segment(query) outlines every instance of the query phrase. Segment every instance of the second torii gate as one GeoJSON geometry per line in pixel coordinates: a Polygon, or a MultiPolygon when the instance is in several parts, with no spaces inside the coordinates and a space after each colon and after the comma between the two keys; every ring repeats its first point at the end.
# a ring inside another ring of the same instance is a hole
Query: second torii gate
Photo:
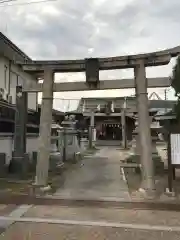
{"type": "MultiPolygon", "coordinates": [[[[71,61],[67,60],[65,61],[35,61],[23,63],[19,63],[23,68],[24,71],[39,75],[44,78],[43,84],[38,84],[35,86],[24,86],[23,91],[43,91],[42,99],[40,123],[39,148],[36,175],[36,184],[39,186],[46,186],[48,177],[49,160],[50,150],[51,125],[52,119],[53,91],[61,91],[61,85],[63,92],[66,87],[66,91],[97,90],[106,89],[114,89],[114,85],[119,84],[112,81],[111,84],[99,81],[96,78],[97,75],[92,70],[92,82],[97,82],[96,86],[83,83],[63,83],[54,83],[54,72],[75,72],[86,71],[86,60],[73,60],[71,61]]],[[[180,47],[176,47],[168,50],[145,54],[134,55],[108,58],[97,58],[99,70],[121,69],[134,68],[135,84],[139,124],[139,131],[141,150],[142,178],[143,179],[142,186],[145,190],[150,191],[154,190],[155,186],[154,179],[152,155],[151,154],[151,144],[150,125],[148,107],[147,84],[146,71],[146,67],[153,66],[165,65],[169,63],[172,57],[176,57],[180,52],[180,47]]]]}

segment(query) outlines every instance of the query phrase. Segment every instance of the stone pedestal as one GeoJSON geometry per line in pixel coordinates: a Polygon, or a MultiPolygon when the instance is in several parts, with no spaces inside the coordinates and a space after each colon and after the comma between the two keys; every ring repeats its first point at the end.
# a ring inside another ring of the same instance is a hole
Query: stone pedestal
{"type": "Polygon", "coordinates": [[[92,147],[95,147],[96,145],[96,129],[94,127],[92,130],[92,147]]]}
{"type": "Polygon", "coordinates": [[[83,137],[80,141],[80,152],[83,153],[84,153],[85,149],[85,143],[83,137]]]}
{"type": "Polygon", "coordinates": [[[122,146],[125,150],[127,147],[127,138],[126,123],[126,113],[125,109],[122,109],[121,114],[121,119],[122,133],[122,146]]]}
{"type": "Polygon", "coordinates": [[[93,148],[93,144],[94,134],[94,112],[91,112],[90,124],[89,129],[89,148],[93,148]]]}
{"type": "Polygon", "coordinates": [[[88,147],[88,142],[87,138],[81,138],[81,147],[82,151],[85,151],[88,147]]]}
{"type": "Polygon", "coordinates": [[[24,163],[26,160],[24,159],[26,151],[26,132],[27,112],[27,94],[26,92],[22,92],[22,88],[21,86],[17,86],[16,89],[16,102],[15,121],[14,141],[14,152],[12,158],[13,172],[18,174],[23,175],[24,173],[19,171],[23,171],[24,163]]]}
{"type": "Polygon", "coordinates": [[[57,144],[57,140],[58,140],[56,137],[55,139],[51,139],[51,152],[57,152],[58,151],[57,144]]]}

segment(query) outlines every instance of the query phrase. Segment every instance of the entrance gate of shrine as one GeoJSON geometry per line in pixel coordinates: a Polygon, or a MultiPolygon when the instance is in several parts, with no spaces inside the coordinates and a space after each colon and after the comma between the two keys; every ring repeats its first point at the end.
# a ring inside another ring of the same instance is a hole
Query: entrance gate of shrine
{"type": "MultiPolygon", "coordinates": [[[[146,79],[146,67],[154,67],[168,64],[172,57],[176,57],[180,52],[180,46],[174,48],[162,51],[144,54],[123,56],[108,58],[85,59],[81,60],[49,61],[41,61],[19,62],[25,72],[28,72],[44,79],[43,84],[40,83],[23,86],[22,92],[42,92],[42,100],[40,121],[39,148],[36,175],[36,184],[39,186],[44,186],[47,184],[49,163],[51,127],[52,119],[53,92],[70,91],[97,90],[109,89],[130,88],[135,87],[136,92],[139,128],[139,136],[141,148],[140,154],[142,166],[142,177],[143,181],[142,186],[145,190],[153,190],[155,187],[153,171],[153,164],[151,152],[151,144],[150,125],[148,107],[147,87],[162,87],[169,86],[170,82],[169,78],[162,78],[146,79]],[[134,79],[99,81],[99,71],[101,70],[124,69],[134,68],[134,79]],[[54,72],[81,72],[86,71],[86,82],[54,83],[54,72]]],[[[91,127],[93,127],[93,114],[92,116],[91,127]]]]}

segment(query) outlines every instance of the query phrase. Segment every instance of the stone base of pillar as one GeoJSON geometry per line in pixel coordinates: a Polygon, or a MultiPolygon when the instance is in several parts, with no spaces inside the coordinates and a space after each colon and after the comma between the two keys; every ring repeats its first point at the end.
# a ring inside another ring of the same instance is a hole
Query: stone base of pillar
{"type": "Polygon", "coordinates": [[[156,189],[152,190],[153,189],[146,189],[142,187],[140,188],[138,189],[140,190],[138,190],[142,197],[147,200],[153,200],[157,198],[157,193],[156,189]]]}
{"type": "Polygon", "coordinates": [[[81,141],[81,151],[83,154],[84,150],[85,152],[88,147],[88,140],[86,138],[82,138],[81,141]]]}
{"type": "Polygon", "coordinates": [[[173,188],[172,192],[168,189],[170,188],[166,188],[165,190],[165,194],[170,197],[174,197],[173,198],[177,195],[176,194],[174,190],[173,188]]]}
{"type": "Polygon", "coordinates": [[[43,196],[52,191],[52,189],[50,185],[44,186],[37,185],[35,182],[33,185],[32,183],[32,186],[30,190],[30,195],[37,196],[43,196]]]}
{"type": "Polygon", "coordinates": [[[92,149],[96,147],[96,129],[94,127],[90,126],[89,129],[89,149],[92,149]]]}

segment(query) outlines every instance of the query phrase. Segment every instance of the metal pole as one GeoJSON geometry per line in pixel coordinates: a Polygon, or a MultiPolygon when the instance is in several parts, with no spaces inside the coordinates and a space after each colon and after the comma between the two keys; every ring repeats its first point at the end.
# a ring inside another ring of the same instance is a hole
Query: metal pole
{"type": "Polygon", "coordinates": [[[164,90],[165,96],[165,100],[167,100],[167,89],[164,90]]]}
{"type": "MultiPolygon", "coordinates": [[[[167,89],[164,90],[165,97],[165,101],[167,100],[167,89]]],[[[167,112],[167,103],[165,102],[166,108],[165,106],[165,112],[167,112]]]]}
{"type": "Polygon", "coordinates": [[[67,137],[66,127],[64,127],[63,134],[63,160],[65,163],[66,159],[66,147],[67,143],[66,138],[67,140],[66,136],[67,137]]]}
{"type": "Polygon", "coordinates": [[[90,122],[89,133],[89,148],[92,148],[93,146],[93,136],[94,122],[94,112],[91,112],[90,122]]]}
{"type": "Polygon", "coordinates": [[[122,132],[122,145],[125,150],[127,147],[127,142],[126,127],[126,97],[125,100],[124,105],[121,112],[121,118],[122,132]]]}
{"type": "Polygon", "coordinates": [[[52,116],[53,96],[53,80],[54,82],[53,75],[54,75],[52,70],[47,68],[44,71],[43,93],[41,108],[40,124],[39,137],[39,148],[37,160],[36,173],[35,184],[39,186],[46,186],[47,184],[48,178],[49,162],[51,143],[51,132],[52,116]]]}
{"type": "Polygon", "coordinates": [[[146,70],[145,72],[144,60],[139,60],[134,70],[135,78],[136,92],[137,104],[138,114],[138,118],[139,126],[138,126],[140,141],[140,149],[142,169],[142,188],[148,191],[148,190],[151,191],[155,189],[154,173],[154,169],[152,157],[152,144],[150,130],[150,125],[148,101],[147,87],[146,70]]]}
{"type": "Polygon", "coordinates": [[[169,192],[173,192],[173,168],[171,158],[171,147],[170,132],[168,132],[168,138],[167,145],[168,161],[168,184],[169,192]]]}

